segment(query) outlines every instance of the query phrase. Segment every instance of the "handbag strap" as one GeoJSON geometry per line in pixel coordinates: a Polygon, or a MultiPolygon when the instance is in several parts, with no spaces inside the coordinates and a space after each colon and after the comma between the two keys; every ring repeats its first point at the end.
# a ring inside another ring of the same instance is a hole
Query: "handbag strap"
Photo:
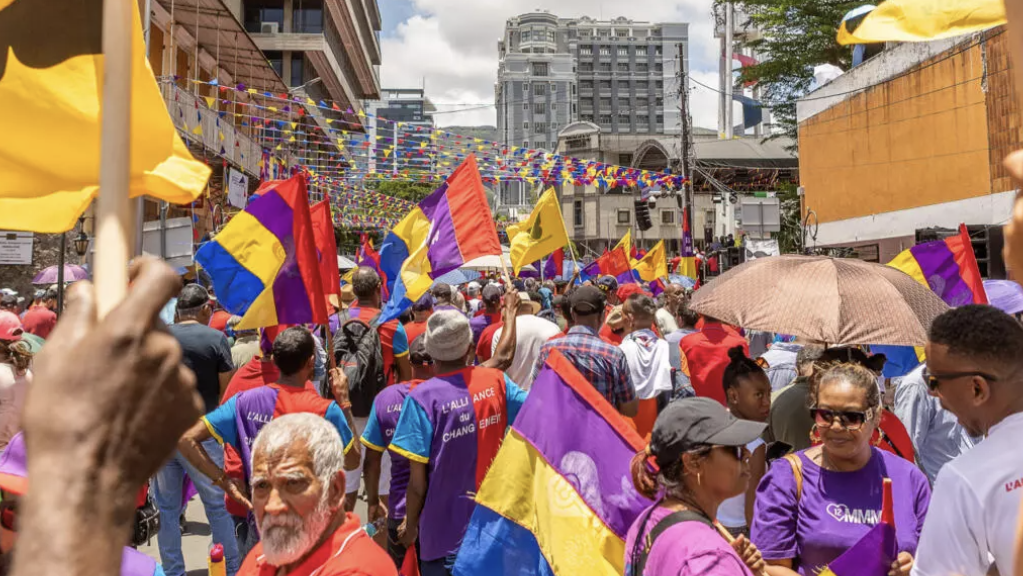
{"type": "Polygon", "coordinates": [[[658,506],[654,506],[646,513],[640,526],[640,530],[636,537],[631,557],[631,571],[630,576],[642,576],[651,550],[654,543],[659,536],[672,527],[683,522],[699,522],[714,529],[714,523],[702,513],[691,510],[676,511],[663,518],[648,532],[644,535],[643,531],[652,513],[658,506]]]}

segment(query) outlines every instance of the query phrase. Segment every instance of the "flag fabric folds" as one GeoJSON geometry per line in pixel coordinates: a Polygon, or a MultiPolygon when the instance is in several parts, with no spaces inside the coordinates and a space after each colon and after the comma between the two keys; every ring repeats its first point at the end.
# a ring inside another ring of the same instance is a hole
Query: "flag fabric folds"
{"type": "Polygon", "coordinates": [[[682,247],[680,256],[681,258],[676,273],[680,275],[695,279],[698,277],[693,239],[689,219],[689,207],[683,208],[682,225],[682,247]]]}
{"type": "Polygon", "coordinates": [[[528,219],[517,227],[515,237],[509,236],[510,246],[510,259],[516,276],[522,268],[529,263],[540,259],[564,247],[570,241],[563,219],[561,207],[554,189],[550,187],[539,199],[528,219]]]}
{"type": "Polygon", "coordinates": [[[564,247],[558,249],[548,257],[544,269],[544,275],[545,279],[553,279],[561,275],[565,272],[564,267],[564,247]]]}
{"type": "MultiPolygon", "coordinates": [[[[0,121],[6,137],[0,140],[0,229],[55,233],[70,230],[98,192],[101,147],[100,116],[103,60],[101,41],[102,0],[65,0],[31,1],[0,1],[0,121]]],[[[147,195],[178,204],[190,203],[202,193],[211,170],[193,158],[175,130],[146,57],[137,5],[133,7],[133,36],[130,180],[131,196],[147,195]]]]}
{"type": "Polygon", "coordinates": [[[1003,0],[886,0],[872,10],[858,9],[846,17],[839,27],[837,39],[840,44],[855,44],[897,41],[909,42],[938,40],[979,31],[1007,22],[1003,0]]]}
{"type": "Polygon", "coordinates": [[[429,290],[435,278],[460,267],[470,260],[487,255],[503,255],[474,154],[470,155],[442,185],[421,202],[389,234],[381,248],[381,269],[390,277],[396,259],[404,254],[404,261],[398,268],[388,302],[381,315],[381,323],[396,318],[429,290]]]}
{"type": "Polygon", "coordinates": [[[340,273],[338,265],[336,239],[334,233],[333,220],[329,202],[325,200],[311,207],[310,211],[314,237],[319,263],[320,275],[327,304],[340,309],[340,273]]]}
{"type": "Polygon", "coordinates": [[[312,225],[304,175],[299,174],[288,180],[266,182],[257,192],[258,198],[248,203],[246,209],[234,216],[224,229],[197,251],[195,259],[210,275],[220,303],[232,314],[242,316],[238,329],[247,329],[284,324],[327,324],[326,304],[312,225]]]}
{"type": "Polygon", "coordinates": [[[886,576],[889,572],[892,563],[896,560],[898,553],[898,545],[894,517],[891,480],[886,478],[883,487],[881,521],[858,541],[820,572],[820,576],[886,576]]]}
{"type": "Polygon", "coordinates": [[[630,525],[651,502],[635,492],[628,466],[633,455],[644,448],[644,441],[563,355],[554,350],[533,384],[528,397],[489,470],[476,497],[477,504],[458,554],[454,572],[455,576],[496,575],[621,575],[624,570],[624,540],[630,525]]]}
{"type": "Polygon", "coordinates": [[[371,240],[367,234],[361,235],[361,245],[357,253],[357,257],[356,264],[361,267],[366,267],[373,268],[381,278],[381,283],[382,299],[385,301],[389,298],[390,292],[389,286],[393,286],[394,282],[389,282],[389,277],[383,269],[381,265],[381,256],[374,248],[371,240]]]}
{"type": "Polygon", "coordinates": [[[633,265],[633,269],[637,272],[642,280],[649,282],[653,282],[658,279],[668,276],[667,257],[664,241],[662,239],[636,263],[633,265]]]}
{"type": "Polygon", "coordinates": [[[969,236],[965,226],[961,225],[959,234],[937,241],[917,245],[903,251],[887,265],[905,272],[922,284],[928,287],[950,306],[954,307],[969,304],[988,304],[987,297],[969,236]]]}

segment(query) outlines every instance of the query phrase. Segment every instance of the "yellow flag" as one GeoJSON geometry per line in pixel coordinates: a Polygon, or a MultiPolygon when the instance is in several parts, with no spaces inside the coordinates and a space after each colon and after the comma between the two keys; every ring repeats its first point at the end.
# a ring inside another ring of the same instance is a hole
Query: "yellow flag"
{"type": "Polygon", "coordinates": [[[623,248],[625,254],[630,260],[630,264],[634,266],[637,261],[631,260],[631,230],[628,230],[623,236],[619,242],[614,249],[623,248]]]}
{"type": "Polygon", "coordinates": [[[569,240],[560,205],[555,190],[551,187],[539,199],[529,218],[518,226],[514,237],[510,236],[510,258],[516,276],[522,267],[551,254],[567,244],[569,240]]]}
{"type": "Polygon", "coordinates": [[[649,250],[645,256],[633,265],[633,269],[639,273],[641,279],[648,282],[651,282],[659,278],[668,277],[668,272],[666,252],[663,239],[649,250]]]}
{"type": "Polygon", "coordinates": [[[696,257],[682,257],[677,272],[679,275],[688,277],[694,279],[698,279],[698,274],[696,262],[696,257]]]}
{"type": "MultiPolygon", "coordinates": [[[[44,2],[13,2],[0,0],[0,27],[8,32],[3,39],[4,60],[0,65],[0,126],[5,137],[0,138],[0,229],[55,233],[70,230],[98,192],[100,161],[100,115],[103,56],[101,38],[101,0],[55,0],[44,2]],[[57,13],[64,20],[85,26],[73,35],[39,35],[34,32],[57,13]]],[[[130,186],[131,196],[147,195],[178,204],[187,204],[200,195],[211,172],[202,162],[196,162],[176,132],[145,55],[141,23],[135,5],[133,35],[130,186]]]]}
{"type": "Polygon", "coordinates": [[[1003,0],[886,0],[869,12],[865,7],[849,13],[840,25],[837,38],[840,44],[854,44],[893,41],[929,41],[967,34],[1003,24],[1007,21],[1003,0]]]}

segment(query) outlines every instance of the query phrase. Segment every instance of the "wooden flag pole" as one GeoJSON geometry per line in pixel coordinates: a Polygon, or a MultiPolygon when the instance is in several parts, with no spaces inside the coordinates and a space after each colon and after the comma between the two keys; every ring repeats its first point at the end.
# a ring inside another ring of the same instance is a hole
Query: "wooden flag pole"
{"type": "Polygon", "coordinates": [[[96,204],[96,251],[94,277],[98,317],[103,318],[126,296],[128,283],[128,262],[131,249],[132,222],[129,198],[131,153],[130,138],[132,67],[133,0],[104,0],[102,15],[102,46],[104,55],[101,112],[101,138],[100,191],[96,204]]]}

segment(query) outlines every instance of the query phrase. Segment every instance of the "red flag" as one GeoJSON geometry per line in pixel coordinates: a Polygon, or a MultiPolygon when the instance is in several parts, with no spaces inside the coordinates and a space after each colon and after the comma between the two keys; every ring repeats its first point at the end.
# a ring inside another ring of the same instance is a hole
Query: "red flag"
{"type": "Polygon", "coordinates": [[[337,249],[330,204],[325,200],[311,207],[310,211],[317,253],[319,259],[320,275],[327,304],[340,309],[340,276],[337,258],[337,249]]]}
{"type": "Polygon", "coordinates": [[[625,253],[624,248],[617,248],[609,252],[606,252],[599,260],[601,274],[606,275],[616,276],[627,273],[631,270],[628,256],[625,253]]]}
{"type": "Polygon", "coordinates": [[[415,547],[409,547],[407,551],[398,576],[420,576],[417,554],[416,553],[415,547]]]}

